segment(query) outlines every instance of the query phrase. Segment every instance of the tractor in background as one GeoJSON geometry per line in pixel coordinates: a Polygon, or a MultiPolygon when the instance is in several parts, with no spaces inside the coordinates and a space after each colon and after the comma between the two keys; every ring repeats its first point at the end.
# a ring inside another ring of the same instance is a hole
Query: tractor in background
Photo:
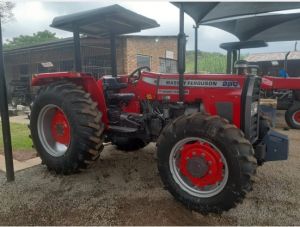
{"type": "MultiPolygon", "coordinates": [[[[296,77],[290,77],[284,78],[277,75],[263,75],[258,66],[250,62],[245,61],[240,59],[240,49],[257,48],[266,47],[269,45],[263,41],[258,40],[256,41],[248,41],[236,42],[224,43],[220,44],[220,48],[227,50],[227,73],[233,74],[237,72],[244,73],[249,73],[257,75],[262,77],[262,86],[261,97],[265,99],[276,99],[277,103],[277,110],[285,110],[285,118],[286,122],[290,128],[296,129],[300,129],[300,78],[296,77]]],[[[285,71],[288,71],[287,66],[287,62],[288,52],[285,57],[284,67],[285,71]]]]}
{"type": "Polygon", "coordinates": [[[212,212],[219,213],[236,206],[252,188],[253,177],[256,172],[257,164],[268,161],[286,160],[288,155],[288,138],[272,129],[261,120],[259,108],[262,78],[251,74],[241,75],[204,75],[184,74],[185,69],[184,54],[186,38],[183,25],[183,10],[180,8],[180,32],[178,40],[178,74],[162,74],[153,72],[147,67],[140,67],[128,75],[117,75],[115,36],[158,26],[155,21],[132,12],[116,5],[54,18],[52,27],[74,32],[74,54],[76,72],[62,72],[38,74],[33,77],[31,86],[39,86],[40,89],[33,103],[30,119],[31,136],[35,147],[43,162],[49,169],[59,174],[73,174],[92,166],[98,159],[102,150],[104,141],[109,141],[122,147],[137,149],[145,146],[150,142],[156,142],[157,146],[158,169],[162,181],[171,194],[188,208],[204,213],[212,212]],[[110,37],[111,43],[111,53],[112,75],[107,75],[96,81],[91,75],[81,72],[80,33],[110,37]]]}

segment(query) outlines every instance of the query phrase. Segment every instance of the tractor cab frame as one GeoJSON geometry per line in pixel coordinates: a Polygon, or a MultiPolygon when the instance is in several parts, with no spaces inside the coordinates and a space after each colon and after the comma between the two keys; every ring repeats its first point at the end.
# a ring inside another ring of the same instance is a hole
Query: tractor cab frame
{"type": "MultiPolygon", "coordinates": [[[[81,13],[59,17],[53,20],[52,26],[73,32],[74,36],[75,61],[77,72],[60,72],[34,75],[32,86],[42,86],[33,104],[30,119],[31,138],[43,162],[49,169],[59,173],[68,174],[77,172],[87,168],[94,164],[103,149],[103,141],[109,141],[122,150],[136,150],[144,147],[150,142],[156,142],[158,170],[164,185],[175,198],[191,209],[204,213],[213,212],[218,213],[236,206],[252,188],[252,177],[255,173],[257,165],[265,161],[286,160],[288,153],[288,138],[270,128],[267,121],[261,118],[259,108],[261,79],[253,75],[231,75],[221,74],[209,75],[185,74],[185,56],[186,36],[184,32],[184,3],[178,3],[180,10],[180,26],[178,38],[178,74],[165,74],[143,71],[150,71],[148,67],[138,68],[129,75],[117,75],[116,60],[115,37],[118,35],[158,26],[156,22],[118,6],[112,6],[81,13]],[[81,67],[80,52],[80,33],[91,35],[102,35],[110,37],[111,41],[112,74],[97,80],[88,74],[80,72],[81,67]]],[[[275,8],[269,4],[270,10],[275,8]]],[[[212,3],[211,7],[218,4],[212,3]]],[[[240,4],[240,10],[244,9],[240,4]]]]}

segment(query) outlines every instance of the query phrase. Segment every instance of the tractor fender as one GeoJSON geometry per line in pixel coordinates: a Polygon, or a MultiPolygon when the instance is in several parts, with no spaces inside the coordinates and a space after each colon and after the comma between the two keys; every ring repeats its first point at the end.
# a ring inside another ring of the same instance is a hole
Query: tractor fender
{"type": "Polygon", "coordinates": [[[67,72],[57,72],[55,73],[47,73],[37,74],[32,77],[31,87],[32,86],[42,86],[61,80],[66,80],[71,81],[84,88],[84,90],[90,94],[93,101],[94,101],[98,104],[98,108],[101,113],[102,113],[102,121],[106,126],[107,128],[108,123],[107,108],[104,93],[102,80],[101,79],[97,81],[90,75],[85,73],[67,72]]]}

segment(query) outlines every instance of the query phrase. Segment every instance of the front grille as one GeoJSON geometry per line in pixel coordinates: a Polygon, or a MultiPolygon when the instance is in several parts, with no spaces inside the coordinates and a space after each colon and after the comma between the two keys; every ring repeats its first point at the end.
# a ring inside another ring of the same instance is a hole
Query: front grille
{"type": "MultiPolygon", "coordinates": [[[[249,141],[253,142],[257,139],[258,135],[259,123],[259,105],[258,106],[258,110],[256,114],[252,116],[251,117],[250,135],[249,141]]],[[[261,79],[257,77],[258,78],[255,78],[253,89],[252,98],[252,103],[256,102],[259,104],[260,94],[260,89],[261,79]]]]}
{"type": "Polygon", "coordinates": [[[259,122],[259,108],[260,90],[261,78],[254,76],[248,76],[246,80],[245,86],[243,90],[242,99],[242,112],[241,123],[242,129],[244,132],[246,138],[252,143],[253,143],[257,140],[258,136],[259,122]],[[254,115],[251,115],[251,108],[253,103],[254,103],[257,102],[258,110],[254,115]]]}

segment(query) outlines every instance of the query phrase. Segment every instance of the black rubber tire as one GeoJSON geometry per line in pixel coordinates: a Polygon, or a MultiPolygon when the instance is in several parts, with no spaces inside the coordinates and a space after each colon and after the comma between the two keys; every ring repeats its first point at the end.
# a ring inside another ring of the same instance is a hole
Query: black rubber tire
{"type": "Polygon", "coordinates": [[[259,124],[259,140],[262,140],[268,132],[273,126],[272,121],[269,117],[264,115],[260,115],[259,124]]]}
{"type": "Polygon", "coordinates": [[[46,165],[49,170],[53,170],[58,174],[71,174],[90,167],[98,158],[103,148],[103,137],[104,125],[101,121],[102,113],[97,109],[97,104],[90,98],[90,94],[84,91],[81,86],[78,86],[71,82],[61,81],[52,83],[41,88],[32,106],[30,118],[30,124],[31,136],[34,146],[42,160],[42,163],[46,165]],[[42,108],[48,104],[54,104],[63,110],[69,122],[71,130],[71,141],[69,147],[64,155],[60,157],[51,156],[45,149],[41,143],[38,135],[37,124],[37,119],[42,108]]]}
{"type": "Polygon", "coordinates": [[[296,124],[293,119],[293,116],[295,112],[300,111],[300,102],[294,102],[294,104],[290,107],[289,108],[285,113],[285,118],[286,122],[290,128],[295,129],[300,129],[300,125],[296,124]]]}
{"type": "Polygon", "coordinates": [[[135,151],[143,148],[149,144],[147,143],[141,139],[137,138],[118,137],[117,137],[112,141],[112,144],[116,145],[117,149],[128,152],[133,151],[135,151]]]}
{"type": "Polygon", "coordinates": [[[228,123],[228,121],[218,116],[211,116],[204,114],[199,113],[188,116],[182,116],[176,119],[165,127],[157,142],[158,156],[158,171],[165,186],[176,199],[181,202],[190,209],[206,214],[211,212],[216,213],[220,213],[236,206],[236,204],[242,201],[248,191],[252,190],[252,182],[251,178],[256,172],[257,165],[254,156],[254,152],[252,146],[249,141],[244,138],[244,134],[235,126],[228,123]],[[170,152],[175,144],[179,141],[188,137],[198,137],[203,138],[209,141],[219,148],[226,159],[229,171],[228,180],[223,190],[218,194],[214,196],[206,198],[202,198],[194,196],[183,190],[175,181],[170,170],[169,161],[170,152]]]}
{"type": "Polygon", "coordinates": [[[300,101],[300,90],[295,90],[294,92],[294,96],[296,101],[300,101]]]}

